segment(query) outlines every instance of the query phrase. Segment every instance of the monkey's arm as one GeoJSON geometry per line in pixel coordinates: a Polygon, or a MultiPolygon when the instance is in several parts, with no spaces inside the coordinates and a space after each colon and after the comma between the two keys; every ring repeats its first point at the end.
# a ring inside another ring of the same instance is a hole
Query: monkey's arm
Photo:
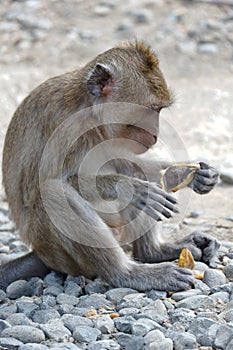
{"type": "Polygon", "coordinates": [[[214,168],[203,162],[200,162],[199,165],[190,163],[190,170],[187,162],[181,163],[175,163],[150,159],[142,163],[140,159],[137,163],[144,171],[148,180],[163,185],[163,188],[168,192],[172,191],[174,192],[186,186],[192,188],[196,193],[201,194],[205,194],[211,191],[218,182],[218,171],[214,168]],[[166,169],[173,170],[166,173],[166,181],[163,181],[163,175],[166,169]]]}
{"type": "Polygon", "coordinates": [[[145,211],[145,213],[157,221],[161,220],[161,216],[169,218],[172,216],[171,212],[178,212],[177,208],[175,207],[176,201],[173,197],[158,187],[155,183],[151,183],[140,179],[119,174],[111,174],[107,175],[87,176],[74,175],[68,178],[69,184],[78,191],[84,199],[91,203],[104,200],[109,201],[117,200],[126,205],[131,204],[137,209],[145,211]]]}

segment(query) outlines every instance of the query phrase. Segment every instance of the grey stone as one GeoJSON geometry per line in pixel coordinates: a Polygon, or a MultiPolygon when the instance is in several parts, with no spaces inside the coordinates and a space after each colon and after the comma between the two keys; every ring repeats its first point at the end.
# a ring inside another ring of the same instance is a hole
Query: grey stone
{"type": "Polygon", "coordinates": [[[135,19],[136,23],[144,24],[148,24],[152,20],[153,16],[152,12],[150,10],[144,9],[134,9],[130,11],[129,10],[129,14],[135,19]]]}
{"type": "Polygon", "coordinates": [[[191,211],[189,215],[191,218],[196,218],[204,214],[205,213],[201,210],[195,209],[191,211]]]}
{"type": "Polygon", "coordinates": [[[209,329],[213,326],[217,327],[218,325],[219,324],[211,319],[210,319],[203,317],[198,317],[200,318],[196,318],[191,325],[188,330],[190,333],[194,334],[197,340],[197,342],[204,346],[211,346],[213,338],[212,339],[210,338],[214,336],[212,335],[214,334],[208,333],[209,329]]]}
{"type": "Polygon", "coordinates": [[[187,291],[177,292],[173,294],[172,294],[171,298],[175,300],[175,301],[179,301],[185,299],[189,297],[198,295],[202,294],[200,290],[196,289],[191,289],[187,291]]]}
{"type": "Polygon", "coordinates": [[[73,336],[78,342],[85,342],[89,343],[95,341],[101,334],[100,330],[87,326],[79,326],[74,329],[73,336]]]}
{"type": "MultiPolygon", "coordinates": [[[[178,48],[180,51],[181,52],[185,54],[190,55],[190,54],[192,55],[196,52],[197,48],[197,45],[195,41],[182,41],[184,42],[179,42],[178,44],[178,48]]],[[[196,217],[195,215],[194,217],[196,217]]]]}
{"type": "Polygon", "coordinates": [[[13,326],[9,328],[7,328],[2,332],[1,336],[7,338],[7,337],[11,337],[16,339],[24,343],[39,343],[45,340],[45,336],[43,332],[41,330],[31,326],[19,325],[17,326],[13,326]]]}
{"type": "Polygon", "coordinates": [[[94,280],[96,281],[90,281],[85,287],[85,292],[86,294],[90,294],[97,293],[104,294],[109,288],[104,282],[98,279],[94,280]]]}
{"type": "Polygon", "coordinates": [[[12,325],[10,326],[21,325],[26,325],[30,326],[32,323],[31,321],[25,314],[21,313],[17,313],[9,315],[6,320],[12,325]]]}
{"type": "Polygon", "coordinates": [[[0,303],[2,303],[6,298],[6,293],[2,290],[0,288],[0,303]]]}
{"type": "Polygon", "coordinates": [[[138,293],[136,290],[128,288],[115,288],[111,289],[105,293],[107,299],[116,303],[119,303],[123,298],[124,297],[129,294],[138,293]]]}
{"type": "Polygon", "coordinates": [[[229,322],[233,323],[233,309],[229,310],[227,310],[222,312],[219,314],[219,318],[224,320],[228,323],[231,323],[229,322]]]}
{"type": "Polygon", "coordinates": [[[200,43],[198,46],[198,51],[199,53],[208,54],[214,54],[218,52],[218,48],[216,44],[214,43],[200,43]]]}
{"type": "Polygon", "coordinates": [[[233,336],[233,326],[223,325],[218,325],[218,326],[216,334],[214,341],[215,348],[226,349],[226,347],[232,338],[233,336]]]}
{"type": "Polygon", "coordinates": [[[203,282],[209,286],[210,288],[213,287],[220,285],[222,285],[226,283],[226,278],[224,274],[220,271],[215,269],[209,269],[205,271],[204,274],[203,282]]]}
{"type": "Polygon", "coordinates": [[[6,338],[0,337],[0,347],[5,350],[5,349],[8,350],[19,350],[19,347],[24,344],[20,341],[16,339],[12,338],[6,338]]]}
{"type": "Polygon", "coordinates": [[[146,350],[173,350],[173,344],[172,340],[168,338],[164,338],[159,344],[156,342],[150,343],[148,346],[146,350]]]}
{"type": "Polygon", "coordinates": [[[233,348],[233,338],[228,344],[225,350],[232,350],[233,348]]]}
{"type": "Polygon", "coordinates": [[[16,305],[17,305],[18,312],[23,313],[30,318],[34,313],[35,311],[39,309],[38,305],[34,304],[33,299],[29,300],[30,299],[26,299],[28,300],[27,302],[24,298],[23,300],[20,299],[16,301],[16,305]]]}
{"type": "Polygon", "coordinates": [[[214,303],[212,299],[208,296],[203,295],[199,295],[197,296],[192,296],[177,302],[176,307],[179,308],[185,308],[193,310],[201,308],[203,309],[212,308],[214,305],[214,303]]]}
{"type": "Polygon", "coordinates": [[[43,293],[44,285],[44,281],[41,279],[37,277],[34,277],[29,280],[30,285],[33,291],[32,295],[35,296],[41,296],[43,293]]]}
{"type": "MultiPolygon", "coordinates": [[[[61,304],[56,306],[56,309],[60,315],[69,314],[77,314],[79,309],[78,309],[72,305],[65,304],[61,304]]],[[[81,313],[83,314],[86,312],[81,313]]],[[[84,310],[87,311],[87,310],[88,309],[84,310]]]]}
{"type": "Polygon", "coordinates": [[[226,292],[218,292],[216,293],[215,293],[211,295],[210,296],[210,297],[215,303],[219,301],[222,301],[224,303],[228,303],[229,301],[229,294],[226,292]]]}
{"type": "Polygon", "coordinates": [[[4,305],[0,306],[0,319],[6,319],[9,315],[10,314],[16,313],[17,312],[17,308],[15,304],[11,304],[13,305],[4,305]]]}
{"type": "Polygon", "coordinates": [[[59,318],[60,316],[58,312],[54,309],[50,307],[49,307],[44,310],[39,310],[34,313],[32,317],[32,319],[33,321],[38,323],[43,324],[47,323],[49,320],[59,318]]]}
{"type": "Polygon", "coordinates": [[[143,293],[137,293],[135,294],[129,294],[123,297],[122,301],[117,305],[117,310],[119,310],[123,308],[129,308],[134,307],[140,309],[154,301],[146,297],[147,296],[143,293]]]}
{"type": "Polygon", "coordinates": [[[161,291],[153,289],[151,290],[146,292],[147,297],[153,300],[155,300],[165,298],[167,297],[167,293],[165,291],[161,291]]]}
{"type": "Polygon", "coordinates": [[[139,336],[143,336],[153,329],[157,329],[159,327],[157,322],[151,320],[146,318],[143,318],[139,319],[132,324],[132,334],[139,336]]]}
{"type": "Polygon", "coordinates": [[[207,318],[217,322],[220,322],[220,320],[217,314],[215,313],[217,312],[207,311],[201,311],[203,312],[198,312],[196,316],[198,318],[207,318]]]}
{"type": "Polygon", "coordinates": [[[78,298],[72,295],[68,295],[64,293],[62,293],[58,295],[56,299],[58,304],[62,304],[73,305],[73,306],[78,304],[79,300],[78,298]]]}
{"type": "Polygon", "coordinates": [[[158,330],[154,330],[150,332],[143,338],[145,339],[146,349],[151,350],[172,350],[173,348],[173,343],[171,339],[165,338],[164,334],[160,331],[158,330]]]}
{"type": "Polygon", "coordinates": [[[161,300],[157,300],[153,302],[146,306],[141,309],[141,313],[135,316],[136,319],[143,318],[148,318],[160,324],[162,324],[167,315],[167,311],[162,301],[161,300]]]}
{"type": "Polygon", "coordinates": [[[2,331],[7,328],[11,326],[12,325],[8,322],[4,320],[0,320],[0,335],[2,331]]]}
{"type": "Polygon", "coordinates": [[[64,314],[61,318],[61,320],[68,329],[72,332],[73,332],[76,327],[82,326],[86,326],[93,327],[93,323],[91,319],[85,318],[83,317],[70,314],[64,314]]]}
{"type": "Polygon", "coordinates": [[[33,292],[33,291],[30,285],[27,281],[23,280],[17,280],[9,285],[6,290],[6,294],[8,298],[12,299],[16,299],[19,298],[24,295],[25,296],[31,296],[33,292]]]}
{"type": "Polygon", "coordinates": [[[71,336],[71,332],[64,326],[62,321],[59,319],[51,319],[45,324],[40,324],[40,327],[44,332],[48,338],[56,340],[58,342],[65,341],[71,336]]]}
{"type": "Polygon", "coordinates": [[[56,298],[53,296],[49,295],[45,295],[44,297],[44,295],[41,297],[42,303],[41,307],[43,307],[43,305],[46,305],[48,307],[52,307],[56,306],[56,298]]]}
{"type": "Polygon", "coordinates": [[[102,340],[94,342],[93,342],[88,345],[87,350],[120,350],[120,345],[118,344],[113,340],[102,340]]]}
{"type": "Polygon", "coordinates": [[[148,345],[151,343],[156,342],[161,340],[162,341],[165,337],[163,333],[159,330],[155,329],[156,330],[152,330],[147,333],[144,338],[145,340],[145,344],[148,345]]]}
{"type": "Polygon", "coordinates": [[[65,342],[61,343],[55,343],[51,344],[50,349],[59,350],[57,349],[66,350],[80,350],[84,349],[80,347],[79,346],[69,342],[65,342]]]}
{"type": "Polygon", "coordinates": [[[117,329],[121,332],[127,333],[131,333],[132,326],[135,321],[135,319],[133,317],[129,316],[125,316],[123,317],[115,318],[114,321],[114,323],[117,329]]]}
{"type": "Polygon", "coordinates": [[[132,315],[133,316],[139,313],[140,310],[136,308],[124,308],[118,311],[121,317],[122,316],[128,316],[132,315]]]}
{"type": "Polygon", "coordinates": [[[68,281],[65,286],[65,293],[69,295],[72,295],[78,297],[81,295],[82,295],[82,288],[73,281],[68,281]]]}
{"type": "Polygon", "coordinates": [[[224,267],[224,273],[227,278],[231,281],[233,281],[233,261],[231,262],[224,267]]]}
{"type": "Polygon", "coordinates": [[[133,23],[128,19],[123,19],[119,24],[117,28],[118,31],[128,31],[132,29],[133,25],[133,23]]]}
{"type": "Polygon", "coordinates": [[[206,264],[200,261],[196,261],[198,262],[195,262],[194,270],[201,271],[203,272],[209,269],[209,266],[206,264]]]}
{"type": "Polygon", "coordinates": [[[194,288],[200,290],[202,294],[207,295],[210,293],[210,288],[204,283],[203,282],[203,281],[196,279],[194,281],[194,288]]]}
{"type": "Polygon", "coordinates": [[[109,315],[105,315],[98,317],[95,321],[95,327],[101,331],[101,333],[106,334],[112,333],[114,330],[114,322],[110,317],[109,315]]]}
{"type": "Polygon", "coordinates": [[[44,281],[47,285],[52,285],[52,286],[56,285],[60,285],[60,287],[63,283],[63,277],[62,275],[57,273],[53,271],[51,272],[45,276],[44,281]]]}
{"type": "Polygon", "coordinates": [[[51,285],[44,289],[43,294],[46,295],[51,295],[56,297],[63,292],[63,288],[61,286],[57,285],[53,286],[51,285]]]}
{"type": "Polygon", "coordinates": [[[71,281],[75,283],[82,288],[86,287],[85,286],[85,277],[83,276],[74,276],[68,275],[64,284],[65,289],[67,285],[67,283],[71,282],[71,281]]]}
{"type": "Polygon", "coordinates": [[[133,335],[122,333],[118,333],[117,338],[117,340],[121,347],[125,349],[126,350],[142,350],[143,348],[144,342],[144,338],[140,336],[133,335]]]}
{"type": "Polygon", "coordinates": [[[172,324],[176,322],[178,322],[182,324],[185,328],[187,330],[192,323],[196,316],[195,312],[194,311],[183,308],[177,308],[179,309],[175,309],[168,311],[168,315],[170,320],[172,324]]]}
{"type": "Polygon", "coordinates": [[[104,307],[108,306],[111,307],[113,306],[111,302],[107,300],[104,296],[96,294],[91,294],[93,295],[82,297],[81,296],[77,306],[80,308],[90,308],[99,309],[100,307],[104,307]]]}
{"type": "Polygon", "coordinates": [[[178,332],[177,336],[176,336],[172,339],[173,341],[174,348],[175,350],[192,349],[197,349],[198,347],[198,346],[195,335],[192,334],[188,332],[178,332]]]}
{"type": "Polygon", "coordinates": [[[220,173],[220,179],[224,182],[231,185],[233,184],[233,169],[224,169],[226,170],[221,170],[220,173]]]}
{"type": "Polygon", "coordinates": [[[47,346],[40,344],[33,343],[29,343],[27,344],[21,345],[18,350],[47,350],[48,348],[47,346]]]}
{"type": "Polygon", "coordinates": [[[233,282],[229,282],[231,283],[228,283],[224,285],[211,288],[211,293],[222,292],[220,291],[226,292],[230,294],[232,294],[233,292],[233,282]]]}

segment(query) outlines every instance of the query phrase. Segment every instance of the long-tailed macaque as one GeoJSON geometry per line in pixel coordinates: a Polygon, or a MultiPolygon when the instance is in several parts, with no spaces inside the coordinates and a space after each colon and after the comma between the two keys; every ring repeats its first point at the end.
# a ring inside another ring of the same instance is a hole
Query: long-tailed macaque
{"type": "MultiPolygon", "coordinates": [[[[172,261],[178,257],[182,248],[186,247],[191,250],[195,258],[209,263],[216,254],[219,244],[215,239],[198,231],[174,243],[162,241],[156,230],[157,222],[164,217],[168,218],[177,211],[175,198],[160,188],[160,170],[167,167],[169,163],[160,163],[154,159],[147,161],[147,150],[157,141],[159,113],[173,102],[159,66],[158,59],[149,47],[138,41],[124,43],[101,54],[81,69],[49,79],[31,92],[20,105],[13,116],[6,135],[3,157],[3,181],[11,213],[23,240],[33,250],[27,255],[2,266],[0,270],[0,287],[4,288],[13,281],[34,276],[43,276],[51,269],[73,275],[83,275],[89,278],[100,277],[114,287],[129,287],[141,291],[153,289],[177,291],[190,288],[193,283],[192,273],[186,269],[177,267],[172,261]],[[132,259],[126,254],[114,234],[114,230],[124,231],[122,235],[132,242],[132,259]],[[122,115],[121,106],[130,105],[135,113],[126,113],[123,119],[115,123],[111,116],[115,105],[118,115],[122,115]],[[100,152],[95,153],[85,165],[85,159],[99,145],[103,145],[100,152]],[[73,138],[77,133],[77,139],[69,143],[69,131],[73,138]],[[105,152],[109,153],[113,148],[112,157],[104,156],[105,152]]],[[[194,191],[201,194],[209,192],[216,184],[218,175],[215,169],[205,164],[201,164],[190,185],[194,191]]]]}

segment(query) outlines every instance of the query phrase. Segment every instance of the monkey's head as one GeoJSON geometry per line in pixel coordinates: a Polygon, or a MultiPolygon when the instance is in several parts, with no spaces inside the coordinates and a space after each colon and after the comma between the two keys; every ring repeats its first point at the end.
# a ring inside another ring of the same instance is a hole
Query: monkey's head
{"type": "Polygon", "coordinates": [[[167,107],[173,102],[165,80],[159,66],[158,59],[151,49],[142,42],[137,41],[133,42],[127,42],[118,47],[113,48],[98,56],[85,67],[86,81],[86,85],[88,92],[91,96],[93,105],[112,102],[124,103],[124,102],[143,107],[143,113],[137,113],[128,117],[128,122],[114,128],[114,137],[128,138],[135,141],[143,146],[140,152],[144,152],[148,148],[156,143],[159,129],[159,114],[162,108],[167,107]]]}

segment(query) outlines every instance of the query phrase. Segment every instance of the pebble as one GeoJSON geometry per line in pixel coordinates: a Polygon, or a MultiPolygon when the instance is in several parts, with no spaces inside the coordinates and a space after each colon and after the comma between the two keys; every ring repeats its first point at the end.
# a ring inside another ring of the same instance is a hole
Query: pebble
{"type": "Polygon", "coordinates": [[[30,285],[27,281],[23,280],[19,280],[12,283],[7,287],[6,292],[7,297],[11,299],[16,299],[21,297],[22,296],[31,296],[33,293],[32,287],[30,285]]]}
{"type": "Polygon", "coordinates": [[[142,350],[143,348],[144,342],[144,338],[141,336],[132,335],[123,333],[118,333],[117,338],[118,341],[122,348],[123,348],[126,350],[142,350]]]}
{"type": "Polygon", "coordinates": [[[43,310],[39,310],[34,313],[32,317],[32,319],[33,321],[38,323],[43,324],[47,323],[49,320],[59,318],[60,316],[60,314],[54,308],[50,307],[43,310]]]}
{"type": "Polygon", "coordinates": [[[83,297],[83,298],[81,297],[78,303],[78,307],[81,308],[88,308],[99,309],[100,307],[104,307],[109,306],[107,307],[112,307],[113,305],[110,301],[106,300],[106,299],[103,295],[95,294],[91,294],[93,295],[83,297]]]}
{"type": "Polygon", "coordinates": [[[146,24],[150,23],[153,18],[153,14],[150,10],[144,9],[134,9],[130,11],[129,10],[128,14],[133,17],[136,23],[141,24],[146,24]]]}
{"type": "Polygon", "coordinates": [[[179,301],[185,299],[189,297],[198,295],[202,294],[200,290],[196,289],[191,289],[187,291],[177,292],[173,294],[172,294],[171,298],[175,300],[175,301],[179,301]]]}
{"type": "Polygon", "coordinates": [[[73,306],[78,304],[79,300],[78,298],[72,295],[68,295],[64,293],[62,293],[58,295],[56,299],[58,304],[62,304],[71,305],[73,306]]]}
{"type": "Polygon", "coordinates": [[[98,279],[94,280],[96,281],[90,281],[85,287],[85,293],[88,294],[99,293],[104,294],[109,288],[109,286],[102,281],[98,279]]]}
{"type": "Polygon", "coordinates": [[[39,329],[31,326],[19,325],[17,326],[13,326],[9,328],[7,328],[2,332],[1,337],[9,338],[8,337],[14,338],[24,343],[30,343],[34,342],[35,343],[39,343],[45,340],[45,336],[43,332],[39,329]]]}
{"type": "Polygon", "coordinates": [[[121,332],[127,333],[131,333],[133,322],[134,324],[135,320],[133,317],[129,316],[125,316],[123,317],[115,318],[114,321],[114,323],[117,329],[121,332]]]}
{"type": "Polygon", "coordinates": [[[209,287],[213,287],[227,283],[226,282],[226,278],[223,272],[220,271],[215,269],[209,269],[205,271],[204,274],[203,282],[209,286],[209,287]]]}
{"type": "Polygon", "coordinates": [[[20,325],[25,325],[29,326],[33,323],[32,322],[24,313],[13,313],[15,314],[11,314],[7,317],[6,321],[10,323],[11,326],[20,325]]]}
{"type": "Polygon", "coordinates": [[[31,343],[27,343],[29,344],[25,344],[19,347],[19,350],[46,350],[49,348],[46,346],[41,344],[31,343]]]}
{"type": "Polygon", "coordinates": [[[196,315],[194,311],[183,308],[177,308],[179,309],[175,309],[168,311],[168,315],[170,320],[172,324],[176,322],[178,322],[182,324],[185,327],[186,331],[196,317],[196,315]]]}
{"type": "Polygon", "coordinates": [[[80,350],[84,349],[80,347],[79,346],[74,344],[70,342],[66,342],[64,343],[54,343],[49,347],[52,349],[56,350],[60,349],[63,350],[80,350]]]}
{"type": "Polygon", "coordinates": [[[108,315],[104,315],[99,317],[98,317],[95,322],[95,327],[100,330],[102,334],[108,334],[113,332],[114,330],[114,321],[108,315]]]}
{"type": "Polygon", "coordinates": [[[198,45],[198,52],[204,54],[214,54],[218,52],[218,48],[216,44],[214,43],[202,43],[198,45]]]}
{"type": "Polygon", "coordinates": [[[79,326],[86,326],[93,327],[93,323],[91,319],[85,318],[83,317],[70,314],[64,314],[61,318],[61,320],[66,328],[68,328],[72,333],[76,327],[79,326]]]}
{"type": "Polygon", "coordinates": [[[194,349],[198,348],[197,340],[196,339],[195,335],[192,334],[188,332],[168,332],[168,333],[173,341],[173,345],[175,350],[190,349],[194,349]]]}
{"type": "Polygon", "coordinates": [[[220,173],[220,179],[224,182],[228,184],[233,185],[233,169],[224,169],[226,170],[221,170],[220,173]]]}
{"type": "Polygon", "coordinates": [[[223,271],[224,271],[225,276],[231,281],[233,281],[233,261],[231,262],[225,266],[223,271]]]}
{"type": "Polygon", "coordinates": [[[88,345],[87,350],[120,350],[120,345],[113,340],[99,340],[101,341],[92,342],[88,345]]]}
{"type": "Polygon", "coordinates": [[[66,341],[68,340],[71,335],[71,332],[64,326],[62,321],[59,319],[52,319],[47,322],[48,323],[42,324],[41,323],[40,327],[44,332],[49,339],[53,339],[57,341],[57,342],[66,341]]]}
{"type": "Polygon", "coordinates": [[[201,308],[204,309],[212,308],[214,305],[213,301],[210,297],[203,295],[198,295],[196,296],[192,296],[177,302],[176,307],[186,308],[189,309],[193,310],[201,308]]]}
{"type": "Polygon", "coordinates": [[[159,327],[158,323],[156,323],[156,322],[146,318],[142,318],[136,321],[132,324],[132,334],[139,336],[143,336],[149,332],[150,331],[159,327]]]}
{"type": "Polygon", "coordinates": [[[19,350],[20,346],[24,345],[23,344],[22,342],[16,339],[12,338],[5,338],[1,336],[0,339],[0,347],[1,345],[2,349],[11,350],[19,350]]]}
{"type": "Polygon", "coordinates": [[[136,290],[128,288],[115,288],[111,289],[105,293],[107,299],[115,303],[120,303],[123,298],[127,295],[129,294],[138,293],[136,290]]]}
{"type": "Polygon", "coordinates": [[[87,343],[95,341],[101,335],[101,331],[95,328],[94,328],[87,326],[82,326],[74,328],[73,337],[79,342],[87,342],[87,343]]]}

